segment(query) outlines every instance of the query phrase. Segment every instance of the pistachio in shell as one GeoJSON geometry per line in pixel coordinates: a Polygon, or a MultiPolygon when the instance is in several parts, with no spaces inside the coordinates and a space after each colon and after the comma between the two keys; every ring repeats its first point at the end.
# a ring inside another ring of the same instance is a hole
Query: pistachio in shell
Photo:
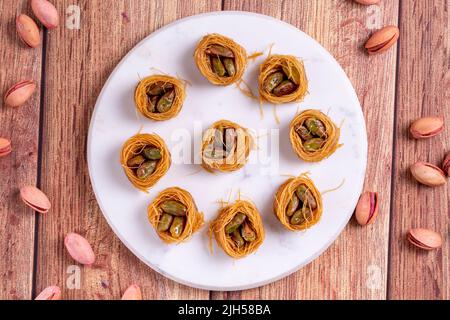
{"type": "Polygon", "coordinates": [[[25,186],[20,189],[20,194],[21,198],[26,205],[30,207],[34,210],[41,213],[47,213],[51,207],[51,204],[48,198],[42,191],[37,188],[33,186],[25,186]]]}
{"type": "Polygon", "coordinates": [[[421,228],[417,228],[413,229],[410,229],[407,235],[407,238],[410,243],[419,248],[426,250],[431,250],[440,248],[442,245],[442,236],[438,233],[432,230],[421,228]]]}
{"type": "Polygon", "coordinates": [[[374,222],[378,214],[378,193],[368,191],[363,193],[360,197],[355,210],[355,216],[357,221],[361,226],[365,226],[374,222]]]}
{"type": "Polygon", "coordinates": [[[66,248],[70,256],[76,261],[84,265],[92,265],[95,261],[95,255],[90,244],[85,238],[80,235],[76,233],[70,233],[65,236],[64,243],[66,248]]]}
{"type": "Polygon", "coordinates": [[[4,96],[4,103],[9,106],[14,107],[18,107],[24,104],[31,96],[34,92],[36,88],[36,83],[32,80],[22,80],[11,87],[7,91],[4,96]]]}
{"type": "Polygon", "coordinates": [[[11,153],[12,151],[11,141],[8,139],[4,138],[0,138],[0,158],[7,155],[11,153]]]}
{"type": "Polygon", "coordinates": [[[423,117],[416,120],[411,124],[410,129],[411,136],[417,139],[422,139],[432,137],[438,135],[443,130],[444,126],[444,122],[442,118],[438,117],[423,117]]]}
{"type": "Polygon", "coordinates": [[[438,167],[432,164],[424,162],[419,161],[414,164],[410,167],[410,171],[415,179],[422,184],[432,187],[443,185],[445,184],[447,180],[445,175],[443,171],[438,167]]]}
{"type": "Polygon", "coordinates": [[[59,24],[59,16],[57,10],[53,4],[46,0],[31,0],[31,7],[34,14],[37,18],[46,28],[51,29],[56,28],[59,24]]]}
{"type": "Polygon", "coordinates": [[[122,296],[121,300],[142,300],[142,294],[141,290],[139,286],[135,284],[133,284],[127,288],[122,296]]]}
{"type": "Polygon", "coordinates": [[[49,286],[42,291],[36,296],[35,300],[61,300],[61,289],[57,286],[49,286]]]}
{"type": "Polygon", "coordinates": [[[386,26],[372,34],[365,44],[365,47],[369,55],[371,55],[387,51],[391,47],[392,47],[394,43],[398,40],[400,32],[397,26],[386,26]]]}
{"type": "Polygon", "coordinates": [[[39,29],[33,19],[28,16],[24,14],[20,14],[16,19],[16,29],[19,36],[22,41],[28,46],[32,48],[38,47],[40,43],[40,34],[39,29]]]}

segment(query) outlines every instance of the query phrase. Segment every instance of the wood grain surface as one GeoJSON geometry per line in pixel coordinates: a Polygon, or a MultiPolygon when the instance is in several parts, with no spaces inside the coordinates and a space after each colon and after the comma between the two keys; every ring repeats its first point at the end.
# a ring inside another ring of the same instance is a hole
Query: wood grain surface
{"type": "Polygon", "coordinates": [[[403,1],[401,5],[400,20],[401,40],[400,44],[396,106],[395,158],[394,183],[394,204],[392,213],[389,282],[391,286],[388,298],[395,299],[450,299],[449,278],[449,247],[448,243],[449,227],[449,184],[436,188],[430,188],[417,184],[409,171],[409,166],[420,160],[440,166],[446,153],[450,152],[450,129],[448,125],[440,135],[432,139],[418,140],[411,139],[407,130],[411,122],[417,118],[432,115],[444,117],[446,125],[450,116],[449,29],[449,17],[448,10],[450,1],[403,1]],[[419,227],[427,228],[440,232],[444,237],[444,244],[441,250],[430,252],[424,252],[411,247],[404,239],[408,229],[419,227]]]}
{"type": "Polygon", "coordinates": [[[0,260],[0,299],[32,299],[47,285],[60,285],[64,299],[118,299],[130,283],[140,284],[145,299],[401,299],[406,298],[449,299],[449,186],[433,189],[420,186],[411,178],[407,168],[418,159],[439,164],[450,149],[449,127],[436,138],[422,141],[412,140],[407,133],[411,120],[424,115],[442,115],[446,120],[450,118],[449,25],[449,0],[424,0],[383,1],[377,6],[363,6],[348,0],[215,0],[101,0],[53,0],[62,19],[58,29],[43,32],[43,47],[29,50],[15,36],[14,19],[20,12],[31,13],[27,0],[0,2],[3,21],[0,37],[4,44],[0,49],[0,88],[5,92],[10,85],[23,78],[35,78],[40,88],[25,106],[14,109],[2,105],[0,109],[0,137],[11,138],[14,150],[11,155],[0,159],[0,193],[2,201],[0,208],[0,245],[4,258],[0,260]],[[290,23],[319,41],[340,63],[354,86],[364,111],[369,142],[369,153],[365,189],[378,192],[381,200],[379,217],[374,225],[362,229],[352,220],[337,240],[324,254],[304,268],[284,279],[260,288],[236,292],[212,292],[190,288],[167,279],[150,269],[126,249],[108,226],[97,205],[89,180],[86,161],[86,142],[89,123],[96,99],[107,78],[117,64],[134,45],[150,33],[175,20],[199,13],[222,10],[242,10],[266,14],[290,23]],[[371,33],[383,25],[399,25],[401,32],[398,44],[382,55],[368,56],[363,51],[363,44],[371,33]],[[90,241],[98,257],[95,265],[88,267],[77,265],[66,252],[63,243],[64,235],[71,231],[80,233],[90,241]],[[405,243],[404,233],[410,228],[420,226],[434,229],[444,236],[444,248],[433,252],[420,252],[405,243]],[[38,185],[52,200],[52,209],[47,215],[37,215],[23,205],[18,196],[18,188],[25,184],[38,185]],[[80,7],[81,24],[79,29],[71,29],[66,24],[72,13],[71,4],[80,7]],[[76,274],[80,275],[81,283],[72,282],[76,274]]]}
{"type": "Polygon", "coordinates": [[[26,1],[20,1],[14,5],[6,1],[0,1],[0,11],[2,15],[2,25],[0,35],[2,46],[0,53],[1,68],[0,85],[2,92],[6,92],[10,87],[21,80],[32,79],[37,83],[38,88],[30,100],[23,106],[19,108],[13,108],[2,105],[0,112],[0,137],[11,139],[13,150],[11,154],[0,159],[0,197],[1,201],[0,210],[0,247],[2,254],[0,261],[0,298],[13,299],[31,299],[34,263],[35,229],[36,216],[34,212],[23,204],[20,199],[19,190],[22,185],[38,185],[38,155],[40,112],[41,64],[42,50],[41,46],[32,51],[20,41],[15,31],[15,20],[17,15],[21,13],[30,14],[31,10],[26,1]]]}

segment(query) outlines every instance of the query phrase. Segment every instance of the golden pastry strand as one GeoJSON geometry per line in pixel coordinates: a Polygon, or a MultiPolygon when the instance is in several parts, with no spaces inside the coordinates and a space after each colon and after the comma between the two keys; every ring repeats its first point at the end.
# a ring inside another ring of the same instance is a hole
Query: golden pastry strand
{"type": "Polygon", "coordinates": [[[277,104],[292,102],[301,102],[306,95],[308,87],[308,83],[303,63],[300,59],[290,55],[271,55],[260,65],[260,72],[258,80],[258,87],[261,101],[266,101],[277,104]]]}
{"type": "Polygon", "coordinates": [[[235,171],[243,167],[247,162],[253,143],[253,139],[248,130],[233,122],[226,120],[221,120],[212,124],[210,128],[206,130],[203,136],[201,149],[202,165],[206,170],[211,172],[215,170],[225,172],[230,172],[235,171]]]}
{"type": "Polygon", "coordinates": [[[192,234],[198,230],[204,223],[204,217],[202,212],[198,211],[196,204],[191,194],[187,191],[178,187],[171,187],[160,192],[157,196],[149,205],[147,209],[148,218],[161,240],[168,244],[173,243],[177,243],[188,240],[192,234]]]}
{"type": "Polygon", "coordinates": [[[320,220],[323,209],[322,198],[320,193],[315,186],[313,182],[306,174],[303,174],[298,177],[293,177],[284,182],[279,188],[276,193],[273,206],[274,206],[274,213],[283,226],[287,229],[293,231],[305,230],[316,224],[320,220]]]}
{"type": "Polygon", "coordinates": [[[312,162],[318,162],[330,156],[339,147],[340,129],[333,123],[329,117],[318,110],[309,109],[302,112],[293,119],[290,125],[290,142],[296,154],[305,161],[312,162]]]}
{"type": "Polygon", "coordinates": [[[145,192],[157,182],[168,170],[171,164],[171,155],[165,143],[162,138],[155,134],[137,134],[127,140],[123,146],[120,159],[124,172],[131,183],[137,188],[145,192]]]}
{"type": "Polygon", "coordinates": [[[203,37],[196,47],[194,54],[194,60],[199,70],[206,79],[211,83],[215,85],[226,86],[235,83],[241,79],[247,66],[247,54],[244,48],[231,39],[219,34],[213,33],[203,37]]]}
{"type": "Polygon", "coordinates": [[[145,78],[140,81],[135,90],[135,101],[136,107],[141,114],[146,117],[153,120],[160,121],[167,120],[176,116],[180,111],[185,99],[185,82],[173,77],[165,75],[153,75],[145,78]]]}
{"type": "Polygon", "coordinates": [[[213,234],[218,244],[224,251],[228,255],[233,258],[242,258],[257,250],[264,240],[265,234],[264,227],[258,210],[252,202],[244,200],[239,200],[234,203],[226,206],[220,209],[218,216],[210,225],[210,238],[213,234]]]}

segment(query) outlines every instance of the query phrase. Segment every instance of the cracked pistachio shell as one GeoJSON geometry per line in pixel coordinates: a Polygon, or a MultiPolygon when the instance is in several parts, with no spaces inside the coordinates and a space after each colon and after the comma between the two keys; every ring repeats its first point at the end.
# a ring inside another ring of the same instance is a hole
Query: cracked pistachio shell
{"type": "Polygon", "coordinates": [[[95,255],[90,244],[85,238],[80,235],[76,233],[70,233],[65,236],[64,243],[66,248],[70,256],[76,261],[84,265],[92,265],[95,261],[95,255]]]}
{"type": "Polygon", "coordinates": [[[57,11],[54,5],[50,2],[46,0],[31,0],[31,7],[34,14],[37,18],[46,28],[51,29],[56,28],[59,24],[59,16],[57,11]]]}
{"type": "Polygon", "coordinates": [[[447,180],[445,174],[440,168],[429,163],[419,161],[414,164],[409,168],[414,178],[420,183],[431,187],[443,185],[445,184],[447,180]]]}
{"type": "Polygon", "coordinates": [[[368,191],[363,193],[360,197],[355,210],[355,217],[358,223],[362,226],[369,225],[367,224],[372,224],[375,220],[378,214],[378,193],[368,191]]]}
{"type": "Polygon", "coordinates": [[[410,229],[407,236],[408,241],[415,246],[422,249],[427,250],[431,250],[439,248],[442,246],[442,238],[440,234],[434,231],[428,229],[418,228],[410,229]]]}
{"type": "Polygon", "coordinates": [[[32,80],[22,80],[14,85],[6,91],[4,98],[4,103],[9,106],[14,107],[18,107],[24,104],[31,96],[34,92],[36,88],[36,83],[32,80]]]}
{"type": "Polygon", "coordinates": [[[48,198],[42,191],[37,188],[33,186],[25,186],[20,189],[20,195],[25,204],[30,207],[34,210],[41,213],[47,213],[51,207],[51,204],[48,198]]]}
{"type": "Polygon", "coordinates": [[[365,47],[369,55],[375,54],[383,52],[387,50],[398,40],[399,34],[399,29],[395,26],[386,26],[372,34],[370,38],[366,41],[365,47]]]}
{"type": "Polygon", "coordinates": [[[22,41],[28,46],[32,48],[38,47],[40,43],[40,34],[39,29],[34,20],[24,14],[20,14],[16,19],[16,29],[19,36],[22,41]]]}
{"type": "Polygon", "coordinates": [[[410,128],[410,132],[413,137],[417,139],[420,139],[432,137],[438,134],[442,131],[444,126],[444,122],[442,118],[438,117],[424,117],[416,120],[411,124],[410,128]]]}
{"type": "Polygon", "coordinates": [[[50,286],[46,288],[37,296],[36,296],[35,300],[61,300],[61,291],[59,287],[57,286],[50,286]]]}
{"type": "Polygon", "coordinates": [[[121,299],[122,300],[142,300],[142,295],[141,290],[139,286],[135,284],[133,284],[126,289],[121,299]]]}

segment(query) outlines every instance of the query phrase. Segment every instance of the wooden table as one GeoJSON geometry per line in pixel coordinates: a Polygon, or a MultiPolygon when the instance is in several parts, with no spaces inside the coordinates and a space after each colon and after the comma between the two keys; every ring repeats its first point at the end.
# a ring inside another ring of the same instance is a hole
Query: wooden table
{"type": "Polygon", "coordinates": [[[19,13],[32,13],[27,0],[0,2],[2,20],[0,58],[0,90],[4,91],[21,78],[34,78],[40,88],[26,105],[15,109],[4,106],[0,108],[0,137],[11,138],[14,150],[12,154],[0,160],[0,250],[0,299],[31,299],[47,285],[59,284],[66,299],[116,299],[132,283],[140,284],[146,299],[444,299],[450,298],[449,273],[449,187],[429,188],[418,185],[411,177],[407,167],[419,159],[439,165],[450,148],[450,125],[436,138],[420,141],[408,137],[408,125],[415,118],[427,115],[439,115],[450,120],[449,0],[382,0],[379,6],[361,6],[350,0],[259,1],[231,0],[125,0],[53,0],[61,16],[61,24],[56,30],[42,32],[42,47],[32,50],[21,44],[15,33],[14,20],[19,13]],[[313,37],[332,53],[343,67],[354,85],[365,114],[369,143],[369,156],[365,188],[380,192],[380,214],[375,224],[366,228],[360,227],[352,220],[336,242],[319,258],[291,276],[260,288],[238,292],[209,292],[180,285],[157,274],[132,255],[113,233],[100,212],[91,188],[86,163],[86,140],[91,113],[102,86],[115,66],[136,43],[155,30],[177,19],[200,13],[221,10],[240,10],[258,12],[289,22],[313,37]],[[94,267],[71,267],[74,263],[65,250],[63,240],[65,234],[74,231],[82,234],[90,241],[98,257],[94,267]],[[368,57],[361,47],[373,30],[389,24],[398,25],[401,31],[399,43],[386,53],[368,57]],[[405,233],[410,227],[432,228],[444,236],[444,244],[441,250],[425,253],[413,248],[405,242],[405,233]],[[36,185],[49,195],[53,206],[47,215],[36,214],[19,200],[18,188],[26,184],[36,185]],[[81,274],[79,289],[73,288],[73,275],[81,274]],[[77,9],[80,8],[81,24],[79,29],[74,27],[77,9]]]}

